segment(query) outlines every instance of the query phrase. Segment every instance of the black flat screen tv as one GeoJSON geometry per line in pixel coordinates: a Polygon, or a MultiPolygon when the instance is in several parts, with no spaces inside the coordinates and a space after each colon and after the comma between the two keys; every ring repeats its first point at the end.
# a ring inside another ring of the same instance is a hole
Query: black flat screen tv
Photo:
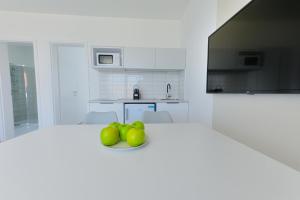
{"type": "Polygon", "coordinates": [[[260,93],[300,93],[300,0],[253,0],[209,37],[207,77],[207,93],[247,93],[251,94],[260,93]]]}

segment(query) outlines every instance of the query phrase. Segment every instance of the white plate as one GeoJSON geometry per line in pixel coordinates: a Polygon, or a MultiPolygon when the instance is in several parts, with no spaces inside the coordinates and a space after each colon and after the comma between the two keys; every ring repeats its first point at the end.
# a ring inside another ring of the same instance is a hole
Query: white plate
{"type": "Polygon", "coordinates": [[[132,147],[127,144],[127,142],[121,141],[117,144],[112,146],[106,146],[102,145],[106,148],[112,150],[123,151],[127,151],[140,149],[146,146],[149,142],[149,140],[147,136],[146,135],[144,144],[141,145],[137,147],[132,147]]]}

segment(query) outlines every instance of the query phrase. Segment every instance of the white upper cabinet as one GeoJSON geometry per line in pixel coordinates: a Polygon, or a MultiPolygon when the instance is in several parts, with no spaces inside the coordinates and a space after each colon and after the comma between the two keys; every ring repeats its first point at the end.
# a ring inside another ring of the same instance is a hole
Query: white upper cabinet
{"type": "Polygon", "coordinates": [[[159,69],[179,69],[177,70],[183,69],[181,70],[185,69],[186,61],[186,50],[181,48],[157,48],[156,51],[156,68],[159,69]]]}
{"type": "Polygon", "coordinates": [[[94,67],[103,69],[105,68],[109,69],[113,68],[118,69],[137,69],[144,70],[142,69],[155,70],[184,70],[186,65],[186,50],[182,48],[156,48],[134,47],[123,47],[122,50],[122,66],[117,67],[115,66],[107,65],[107,67],[103,66],[95,66],[96,64],[95,56],[98,49],[100,51],[106,48],[99,48],[93,49],[93,61],[94,67]]]}
{"type": "Polygon", "coordinates": [[[145,48],[131,47],[127,47],[125,48],[124,49],[124,67],[126,68],[147,69],[151,69],[155,68],[155,49],[153,48],[145,48]]]}

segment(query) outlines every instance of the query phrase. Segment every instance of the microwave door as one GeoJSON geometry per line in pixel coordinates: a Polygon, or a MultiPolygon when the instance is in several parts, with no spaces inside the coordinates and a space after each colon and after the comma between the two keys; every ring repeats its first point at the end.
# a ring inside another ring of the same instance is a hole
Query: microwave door
{"type": "Polygon", "coordinates": [[[120,58],[120,54],[118,53],[97,53],[97,66],[106,67],[120,67],[121,65],[120,58]]]}
{"type": "Polygon", "coordinates": [[[98,57],[98,63],[102,65],[111,65],[115,62],[112,61],[114,60],[113,55],[107,55],[99,54],[98,57]]]}

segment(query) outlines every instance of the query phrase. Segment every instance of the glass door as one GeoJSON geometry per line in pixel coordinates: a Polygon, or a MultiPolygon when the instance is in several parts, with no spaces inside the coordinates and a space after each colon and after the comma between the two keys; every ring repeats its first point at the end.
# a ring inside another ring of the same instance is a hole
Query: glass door
{"type": "Polygon", "coordinates": [[[2,100],[2,107],[4,126],[4,133],[5,139],[10,139],[38,129],[38,115],[37,104],[36,81],[35,75],[34,52],[33,43],[22,43],[8,42],[6,43],[1,43],[0,50],[2,54],[2,62],[0,62],[2,100]]]}

